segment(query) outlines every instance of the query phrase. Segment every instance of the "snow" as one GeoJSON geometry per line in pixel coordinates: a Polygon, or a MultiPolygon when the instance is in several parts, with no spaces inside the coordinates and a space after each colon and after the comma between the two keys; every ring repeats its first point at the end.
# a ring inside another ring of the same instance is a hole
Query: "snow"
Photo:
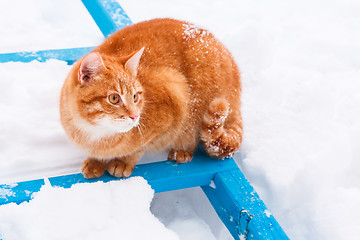
{"type": "Polygon", "coordinates": [[[186,239],[207,240],[216,240],[216,239],[211,232],[210,228],[209,227],[206,223],[205,221],[196,219],[177,219],[172,222],[168,227],[179,234],[180,239],[186,239]],[[199,231],[199,229],[204,229],[203,231],[199,231]]]}
{"type": "MultiPolygon", "coordinates": [[[[208,34],[207,33],[206,31],[202,31],[197,27],[195,25],[186,23],[187,24],[183,24],[183,37],[186,41],[187,40],[195,38],[201,34],[201,36],[204,35],[208,34]]],[[[203,42],[204,40],[201,38],[199,39],[203,42]]]]}
{"type": "Polygon", "coordinates": [[[269,217],[271,216],[271,212],[269,210],[265,210],[264,212],[268,218],[269,217]]]}
{"type": "Polygon", "coordinates": [[[0,198],[5,199],[9,198],[7,197],[15,196],[15,194],[11,189],[7,188],[4,188],[0,190],[0,198]]]}
{"type": "MultiPolygon", "coordinates": [[[[358,206],[360,199],[360,22],[360,3],[354,0],[334,1],[317,0],[291,1],[278,0],[270,1],[227,0],[223,1],[168,1],[118,0],[134,22],[157,17],[170,17],[187,20],[215,34],[232,52],[242,72],[244,136],[241,152],[234,156],[240,167],[266,204],[270,212],[279,222],[291,239],[357,239],[360,234],[360,210],[358,206]]],[[[74,172],[78,170],[85,155],[68,142],[58,120],[58,96],[62,82],[70,67],[60,61],[50,61],[46,63],[12,63],[0,64],[1,79],[0,84],[0,160],[0,182],[4,183],[74,172]]],[[[20,0],[15,3],[3,4],[0,13],[1,52],[85,46],[91,46],[99,43],[102,36],[79,1],[52,2],[37,0],[28,1],[20,0]]],[[[155,194],[151,204],[151,212],[168,228],[176,232],[180,239],[232,239],[200,189],[189,189],[167,193],[155,194]]],[[[141,162],[165,159],[165,155],[147,155],[141,162]]],[[[103,184],[97,184],[98,192],[105,191],[103,184]]],[[[100,221],[111,221],[105,213],[100,221]]],[[[18,218],[12,217],[13,224],[18,224],[18,218]]],[[[144,187],[142,194],[146,194],[148,188],[144,187]]],[[[0,225],[8,222],[0,219],[0,225]]],[[[123,182],[131,188],[133,184],[123,182]]]]}
{"type": "Polygon", "coordinates": [[[0,182],[4,183],[44,177],[50,175],[57,175],[76,171],[81,163],[81,158],[85,157],[84,154],[69,143],[59,121],[59,114],[58,105],[61,87],[66,76],[71,67],[64,62],[53,60],[44,63],[35,62],[27,63],[12,62],[0,64],[0,71],[2,75],[2,79],[0,82],[1,96],[0,103],[1,114],[0,123],[0,150],[0,160],[0,169],[5,169],[0,175],[0,182]]]}
{"type": "Polygon", "coordinates": [[[32,200],[18,205],[14,203],[8,204],[0,207],[0,229],[2,238],[8,240],[15,240],[20,239],[24,240],[49,239],[112,239],[118,235],[121,239],[148,239],[179,240],[179,237],[172,231],[166,228],[150,211],[150,205],[154,192],[144,179],[139,177],[135,177],[130,179],[105,183],[99,182],[95,183],[77,184],[73,185],[70,189],[65,189],[51,186],[49,181],[41,188],[40,192],[36,193],[32,200]]]}
{"type": "Polygon", "coordinates": [[[54,49],[95,46],[102,42],[103,36],[83,4],[79,1],[66,0],[61,1],[33,0],[29,1],[20,0],[16,1],[10,1],[2,2],[0,10],[1,21],[0,28],[0,32],[2,37],[0,47],[0,53],[19,51],[28,51],[54,49]]]}

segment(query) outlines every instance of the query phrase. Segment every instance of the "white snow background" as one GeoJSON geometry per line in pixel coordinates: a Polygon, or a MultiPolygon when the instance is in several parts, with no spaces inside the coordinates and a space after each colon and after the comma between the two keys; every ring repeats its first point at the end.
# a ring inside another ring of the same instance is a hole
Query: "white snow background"
{"type": "MultiPolygon", "coordinates": [[[[119,2],[134,22],[157,17],[171,17],[189,21],[211,30],[232,52],[242,72],[243,93],[244,141],[240,152],[235,157],[242,170],[291,239],[358,239],[360,232],[360,136],[360,2],[355,0],[258,1],[232,0],[167,1],[121,0],[119,2]]],[[[10,63],[0,64],[0,182],[4,183],[77,172],[85,155],[69,143],[59,123],[58,99],[61,86],[70,66],[58,61],[49,61],[45,63],[10,63]]],[[[2,1],[0,11],[0,52],[75,47],[96,45],[101,42],[101,34],[80,1],[19,0],[15,2],[2,1]]],[[[190,189],[155,195],[151,203],[151,211],[165,226],[174,231],[182,239],[232,239],[199,189],[190,189]]],[[[88,190],[111,196],[109,201],[115,201],[141,208],[149,223],[156,225],[159,220],[149,217],[148,209],[151,199],[151,189],[140,179],[114,183],[114,188],[104,184],[94,185],[94,190],[90,190],[88,185],[76,187],[65,195],[75,199],[88,190]],[[115,191],[127,191],[132,188],[140,192],[127,198],[115,191]],[[136,196],[143,196],[143,201],[135,201],[136,196]]],[[[7,226],[15,232],[24,226],[21,210],[5,210],[11,207],[1,207],[0,230],[7,226]]],[[[49,188],[43,193],[49,201],[40,206],[50,208],[57,190],[49,188]]],[[[142,226],[130,221],[122,223],[124,228],[141,230],[142,226]]],[[[111,214],[99,214],[99,220],[113,225],[111,214]]],[[[84,205],[83,213],[97,206],[90,198],[84,205]]],[[[145,157],[141,162],[163,160],[165,155],[145,157]]],[[[110,226],[98,225],[87,229],[95,234],[110,226]]],[[[173,234],[159,225],[157,234],[173,234]]],[[[71,218],[72,212],[64,212],[65,216],[71,218]]],[[[98,198],[101,206],[107,199],[98,198]]],[[[34,211],[41,208],[34,203],[34,211]]],[[[113,220],[120,220],[122,216],[116,216],[113,220]]],[[[67,227],[58,221],[59,227],[67,227]]],[[[78,239],[85,235],[78,234],[78,239]]]]}

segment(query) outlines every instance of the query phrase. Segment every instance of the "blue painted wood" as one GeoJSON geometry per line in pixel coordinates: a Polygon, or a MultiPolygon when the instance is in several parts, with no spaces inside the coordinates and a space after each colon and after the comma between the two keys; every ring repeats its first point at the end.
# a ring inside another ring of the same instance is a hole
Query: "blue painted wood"
{"type": "Polygon", "coordinates": [[[214,175],[213,184],[206,186],[201,186],[204,192],[212,204],[215,210],[232,235],[236,240],[245,239],[266,239],[270,240],[277,239],[289,239],[275,219],[270,213],[263,202],[238,168],[228,170],[219,172],[214,175]]]}
{"type": "Polygon", "coordinates": [[[13,62],[30,62],[34,60],[41,62],[44,62],[50,59],[55,59],[68,62],[68,64],[72,64],[78,59],[90,52],[95,47],[86,47],[82,48],[59,49],[52,50],[48,50],[25,52],[8,53],[0,54],[0,63],[8,62],[12,61],[13,62]]]}
{"type": "Polygon", "coordinates": [[[132,22],[128,16],[116,0],[81,0],[89,12],[101,31],[106,38],[111,34],[124,27],[132,24],[132,22]]]}
{"type": "MultiPolygon", "coordinates": [[[[199,154],[194,157],[193,161],[187,164],[178,164],[168,161],[164,161],[152,163],[137,165],[134,170],[131,176],[140,176],[146,179],[156,193],[200,186],[208,185],[211,181],[217,172],[236,168],[236,165],[233,159],[219,160],[211,159],[204,155],[199,154]]],[[[32,193],[39,191],[42,185],[44,185],[44,179],[34,180],[12,184],[0,185],[0,205],[12,202],[19,203],[30,200],[32,193]]],[[[77,183],[94,182],[100,181],[107,182],[115,180],[119,180],[119,178],[115,178],[107,174],[98,179],[93,179],[89,180],[84,178],[79,172],[78,174],[73,174],[49,178],[51,185],[68,188],[77,183]]]]}

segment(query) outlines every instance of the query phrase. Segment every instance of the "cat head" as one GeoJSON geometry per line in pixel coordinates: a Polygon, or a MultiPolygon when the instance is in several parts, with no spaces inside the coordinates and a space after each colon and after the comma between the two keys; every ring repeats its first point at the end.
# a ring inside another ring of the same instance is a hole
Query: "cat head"
{"type": "Polygon", "coordinates": [[[77,92],[76,97],[77,108],[81,119],[76,123],[78,128],[88,134],[91,139],[98,139],[102,137],[127,132],[133,128],[138,126],[144,102],[143,89],[140,83],[137,79],[137,73],[140,60],[144,47],[142,49],[126,57],[120,58],[116,58],[103,55],[97,52],[92,52],[83,58],[78,67],[76,83],[77,92]]]}

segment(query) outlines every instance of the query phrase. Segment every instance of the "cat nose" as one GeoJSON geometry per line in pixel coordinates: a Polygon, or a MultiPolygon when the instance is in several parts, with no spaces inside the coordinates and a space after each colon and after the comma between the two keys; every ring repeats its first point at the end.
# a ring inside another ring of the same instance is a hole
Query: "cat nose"
{"type": "Polygon", "coordinates": [[[134,121],[135,121],[140,117],[137,115],[130,115],[129,117],[134,121]]]}

